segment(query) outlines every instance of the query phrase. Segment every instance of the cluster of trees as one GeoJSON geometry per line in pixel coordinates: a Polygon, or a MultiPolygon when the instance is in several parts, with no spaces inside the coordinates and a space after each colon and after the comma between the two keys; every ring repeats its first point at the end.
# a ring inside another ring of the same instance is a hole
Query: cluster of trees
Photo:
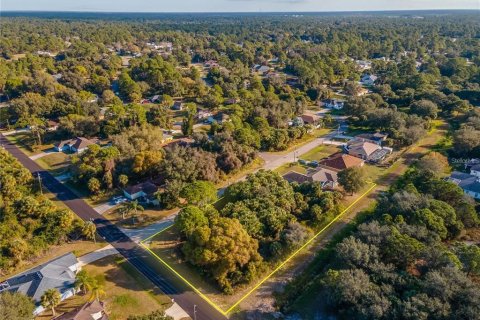
{"type": "MultiPolygon", "coordinates": [[[[189,200],[190,205],[181,210],[176,219],[176,226],[186,241],[182,247],[185,259],[212,277],[225,292],[232,293],[235,286],[252,281],[265,268],[266,264],[280,259],[303,244],[312,234],[312,229],[332,218],[340,212],[339,201],[341,195],[335,192],[324,192],[319,183],[306,183],[299,185],[291,185],[276,173],[269,171],[260,171],[249,176],[247,180],[229,186],[224,194],[228,202],[220,211],[202,202],[189,200]]],[[[194,196],[189,196],[192,192],[188,188],[182,193],[190,199],[197,199],[200,195],[197,191],[194,196]]],[[[204,186],[203,189],[210,190],[214,199],[212,188],[204,186]]]]}
{"type": "Polygon", "coordinates": [[[6,151],[0,148],[0,273],[5,274],[10,272],[22,263],[38,256],[50,246],[60,244],[69,239],[77,239],[82,236],[91,237],[91,233],[81,220],[75,218],[70,211],[58,207],[40,192],[38,181],[13,157],[6,151]]]}
{"type": "MultiPolygon", "coordinates": [[[[338,318],[381,319],[477,319],[479,314],[480,288],[475,279],[480,273],[480,246],[457,242],[462,230],[480,225],[479,213],[475,209],[475,202],[466,196],[458,186],[442,179],[448,170],[448,163],[442,156],[433,153],[424,157],[399,180],[380,200],[372,216],[364,223],[358,226],[356,231],[336,245],[327,265],[322,270],[319,277],[311,283],[313,290],[317,290],[325,300],[318,308],[321,312],[334,313],[338,318]]],[[[292,285],[289,297],[303,289],[292,285]]]]}

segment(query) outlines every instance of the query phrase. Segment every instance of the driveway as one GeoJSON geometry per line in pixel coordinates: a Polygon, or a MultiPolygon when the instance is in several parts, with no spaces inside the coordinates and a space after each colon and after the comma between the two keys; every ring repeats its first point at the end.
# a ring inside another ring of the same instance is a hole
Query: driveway
{"type": "Polygon", "coordinates": [[[95,207],[94,206],[94,210],[100,214],[102,214],[111,209],[112,209],[118,205],[112,204],[109,202],[105,202],[107,203],[104,203],[95,207]]]}
{"type": "Polygon", "coordinates": [[[103,258],[112,255],[120,253],[110,244],[98,250],[97,250],[84,255],[78,258],[78,263],[79,267],[86,265],[103,258]]]}
{"type": "Polygon", "coordinates": [[[317,138],[287,153],[280,154],[273,152],[264,152],[260,153],[260,156],[265,162],[263,169],[268,170],[273,170],[287,163],[290,163],[298,160],[300,156],[308,152],[312,149],[321,145],[322,145],[326,138],[317,138]]]}
{"type": "Polygon", "coordinates": [[[120,228],[122,232],[135,242],[138,243],[154,235],[160,231],[173,224],[176,217],[179,211],[179,210],[170,215],[166,218],[159,221],[151,224],[143,228],[134,229],[120,228]]]}
{"type": "Polygon", "coordinates": [[[54,178],[50,173],[42,168],[27,156],[16,146],[0,134],[0,142],[11,155],[18,159],[20,163],[28,169],[33,174],[41,174],[43,185],[51,192],[71,210],[84,221],[93,221],[96,225],[98,234],[108,242],[129,262],[163,292],[175,300],[192,318],[194,317],[192,306],[197,304],[196,315],[197,320],[227,319],[226,317],[218,311],[178,278],[174,273],[168,270],[151,257],[150,253],[126,236],[119,228],[103,217],[75,194],[67,187],[54,178]]]}
{"type": "Polygon", "coordinates": [[[46,156],[52,153],[58,152],[52,148],[34,155],[29,157],[32,160],[36,160],[46,156]]]}

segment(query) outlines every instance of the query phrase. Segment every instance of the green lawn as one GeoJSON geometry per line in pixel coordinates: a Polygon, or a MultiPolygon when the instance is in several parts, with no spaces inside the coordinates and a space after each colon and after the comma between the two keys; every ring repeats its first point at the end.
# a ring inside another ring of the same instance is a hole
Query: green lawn
{"type": "Polygon", "coordinates": [[[283,175],[291,171],[295,171],[299,173],[306,174],[307,170],[307,166],[305,166],[298,164],[290,163],[287,163],[274,170],[277,172],[281,175],[283,175]]]}
{"type": "Polygon", "coordinates": [[[36,160],[36,161],[40,166],[49,171],[54,175],[60,175],[68,171],[68,168],[70,164],[70,156],[62,152],[54,152],[36,160]]]}
{"type": "Polygon", "coordinates": [[[300,159],[311,161],[318,161],[331,155],[337,152],[341,151],[341,148],[337,146],[333,145],[321,145],[312,149],[308,152],[299,157],[302,158],[300,159]]]}
{"type": "Polygon", "coordinates": [[[158,208],[154,207],[150,208],[146,207],[144,211],[140,211],[135,219],[134,224],[131,216],[127,217],[123,220],[121,213],[119,213],[117,208],[110,210],[103,214],[104,217],[108,219],[113,223],[119,226],[126,228],[142,228],[147,226],[155,222],[163,219],[169,216],[179,209],[175,208],[170,210],[165,210],[158,208]]]}
{"type": "MultiPolygon", "coordinates": [[[[106,310],[110,320],[123,320],[133,315],[142,315],[147,314],[156,310],[164,310],[171,306],[171,301],[169,297],[165,295],[124,259],[118,255],[103,258],[83,267],[89,274],[103,284],[105,295],[100,299],[106,303],[106,310]]],[[[64,301],[57,307],[57,315],[63,313],[70,311],[80,306],[88,300],[89,294],[85,295],[80,294],[64,301]]],[[[51,319],[51,311],[47,311],[35,319],[39,320],[44,320],[51,319]]]]}

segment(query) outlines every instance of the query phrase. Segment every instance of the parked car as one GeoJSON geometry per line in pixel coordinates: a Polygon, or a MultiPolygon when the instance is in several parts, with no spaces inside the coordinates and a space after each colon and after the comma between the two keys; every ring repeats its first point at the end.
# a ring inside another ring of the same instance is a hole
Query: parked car
{"type": "Polygon", "coordinates": [[[306,160],[301,159],[297,161],[299,162],[299,163],[303,165],[307,165],[310,163],[306,160]]]}
{"type": "Polygon", "coordinates": [[[318,161],[311,161],[309,164],[309,166],[316,167],[318,167],[319,163],[318,161]]]}

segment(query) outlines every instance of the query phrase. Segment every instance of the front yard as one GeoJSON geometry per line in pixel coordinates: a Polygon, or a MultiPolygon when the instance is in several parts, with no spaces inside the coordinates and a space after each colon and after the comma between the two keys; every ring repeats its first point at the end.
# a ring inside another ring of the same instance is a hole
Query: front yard
{"type": "MultiPolygon", "coordinates": [[[[141,315],[149,313],[159,309],[164,310],[171,306],[171,301],[169,297],[165,295],[123,258],[119,255],[113,255],[96,261],[83,267],[89,274],[103,284],[105,295],[100,299],[106,303],[106,310],[110,320],[123,320],[132,315],[141,315]]],[[[56,309],[58,314],[70,311],[80,306],[88,300],[90,296],[88,292],[86,295],[78,295],[62,302],[56,309]]],[[[44,320],[51,319],[51,311],[46,311],[40,316],[35,320],[44,320]]]]}

